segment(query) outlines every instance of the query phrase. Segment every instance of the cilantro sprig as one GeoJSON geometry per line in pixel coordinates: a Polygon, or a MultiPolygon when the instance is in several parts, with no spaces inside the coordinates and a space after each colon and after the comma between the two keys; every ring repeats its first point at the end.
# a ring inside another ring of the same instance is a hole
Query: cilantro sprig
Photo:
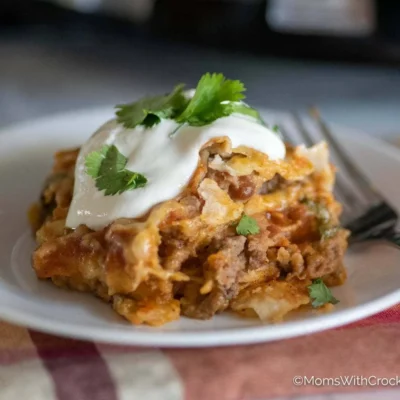
{"type": "Polygon", "coordinates": [[[236,230],[237,234],[246,236],[251,234],[252,235],[257,234],[261,231],[255,219],[245,214],[241,217],[241,218],[237,226],[236,225],[236,230]]]}
{"type": "Polygon", "coordinates": [[[182,112],[188,103],[189,100],[184,96],[183,90],[184,86],[183,84],[178,84],[170,94],[143,98],[139,101],[127,104],[121,104],[116,106],[117,121],[128,129],[132,129],[139,125],[143,125],[148,128],[158,124],[162,118],[167,119],[172,119],[182,112]]]}
{"type": "Polygon", "coordinates": [[[245,98],[244,91],[246,90],[243,83],[238,80],[227,80],[222,73],[214,74],[207,73],[201,77],[197,85],[194,95],[185,109],[175,120],[179,123],[186,123],[192,126],[201,126],[209,124],[219,118],[227,116],[234,112],[234,108],[231,102],[238,102],[245,98]]]}
{"type": "Polygon", "coordinates": [[[312,284],[308,286],[309,297],[313,300],[311,305],[315,308],[322,306],[328,303],[335,304],[339,302],[332,294],[329,288],[325,284],[321,278],[319,278],[312,281],[312,284]]]}
{"type": "Polygon", "coordinates": [[[206,73],[201,78],[198,83],[193,96],[191,99],[185,93],[183,84],[177,85],[173,91],[169,94],[158,96],[146,97],[138,101],[127,104],[121,104],[116,106],[116,114],[118,123],[122,124],[126,129],[132,129],[139,125],[149,128],[157,124],[163,119],[172,119],[181,125],[186,124],[192,126],[202,126],[207,125],[220,118],[228,116],[234,113],[250,116],[256,120],[261,124],[265,125],[258,111],[241,101],[245,98],[245,86],[241,81],[226,79],[224,75],[220,73],[206,73]]]}
{"type": "Polygon", "coordinates": [[[115,145],[104,145],[100,151],[93,151],[87,155],[85,161],[86,173],[94,179],[96,187],[100,190],[104,190],[106,196],[119,194],[129,190],[131,190],[145,186],[147,182],[147,180],[145,176],[139,173],[133,172],[126,169],[127,159],[122,153],[120,153],[115,145]]]}

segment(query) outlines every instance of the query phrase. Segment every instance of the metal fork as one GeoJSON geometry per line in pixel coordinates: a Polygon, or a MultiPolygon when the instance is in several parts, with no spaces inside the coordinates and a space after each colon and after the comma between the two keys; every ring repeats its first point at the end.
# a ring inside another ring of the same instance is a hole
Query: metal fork
{"type": "MultiPolygon", "coordinates": [[[[336,196],[343,205],[342,225],[351,231],[350,244],[375,239],[386,239],[400,246],[400,233],[395,230],[399,217],[395,210],[373,186],[346,153],[327,125],[322,119],[317,109],[313,107],[310,111],[311,121],[306,122],[297,114],[292,114],[292,128],[305,145],[311,146],[323,140],[328,144],[332,160],[338,167],[334,192],[336,196]],[[313,130],[309,127],[311,123],[313,130]]],[[[290,130],[280,126],[283,136],[292,141],[290,130]]]]}

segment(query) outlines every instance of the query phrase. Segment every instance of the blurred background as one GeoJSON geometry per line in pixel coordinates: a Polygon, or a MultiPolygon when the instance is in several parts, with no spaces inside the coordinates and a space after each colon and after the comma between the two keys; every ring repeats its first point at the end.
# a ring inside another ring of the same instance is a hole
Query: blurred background
{"type": "Polygon", "coordinates": [[[317,104],[329,120],[355,127],[390,140],[400,137],[400,2],[387,0],[46,0],[0,0],[0,126],[59,112],[104,106],[132,100],[146,94],[167,91],[179,81],[193,86],[204,72],[222,72],[230,78],[244,81],[248,89],[248,102],[255,106],[276,109],[304,109],[311,104],[317,104]]]}

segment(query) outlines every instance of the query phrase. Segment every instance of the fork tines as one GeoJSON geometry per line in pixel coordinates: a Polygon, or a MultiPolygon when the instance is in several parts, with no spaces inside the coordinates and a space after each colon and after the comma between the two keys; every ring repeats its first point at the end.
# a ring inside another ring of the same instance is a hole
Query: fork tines
{"type": "Polygon", "coordinates": [[[346,228],[352,232],[351,241],[359,241],[374,238],[383,237],[395,228],[398,218],[397,213],[385,200],[381,194],[375,189],[346,152],[328,126],[322,119],[318,110],[314,107],[310,109],[311,119],[302,118],[294,112],[291,116],[291,123],[287,122],[281,129],[283,135],[290,141],[296,142],[296,136],[307,146],[311,146],[321,141],[325,141],[329,147],[332,160],[338,167],[336,178],[335,194],[343,206],[343,222],[346,228]]]}

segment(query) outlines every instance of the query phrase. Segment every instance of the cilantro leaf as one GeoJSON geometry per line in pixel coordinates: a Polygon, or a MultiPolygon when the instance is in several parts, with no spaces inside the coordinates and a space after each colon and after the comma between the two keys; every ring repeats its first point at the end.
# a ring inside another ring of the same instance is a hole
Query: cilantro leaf
{"type": "Polygon", "coordinates": [[[271,129],[272,131],[276,133],[280,133],[280,129],[278,125],[276,123],[271,129]]]}
{"type": "Polygon", "coordinates": [[[246,236],[250,234],[254,235],[255,234],[259,233],[260,230],[256,220],[253,218],[244,214],[238,224],[236,228],[236,230],[237,234],[246,236]]]}
{"type": "Polygon", "coordinates": [[[115,145],[108,146],[106,145],[99,151],[93,151],[87,155],[85,161],[86,173],[90,176],[95,179],[96,187],[100,190],[105,190],[105,195],[113,195],[145,186],[147,182],[147,180],[145,176],[139,173],[133,172],[126,169],[127,159],[122,153],[120,153],[115,145]]]}
{"type": "Polygon", "coordinates": [[[319,278],[312,281],[312,284],[308,286],[309,295],[312,300],[312,307],[316,308],[328,303],[335,304],[339,302],[332,294],[329,288],[325,284],[321,278],[319,278]]]}
{"type": "Polygon", "coordinates": [[[99,171],[102,163],[108,151],[110,146],[104,145],[100,151],[98,152],[92,152],[87,155],[85,161],[85,165],[87,174],[92,177],[96,179],[99,174],[99,171]]]}
{"type": "Polygon", "coordinates": [[[175,118],[178,123],[186,123],[192,126],[202,126],[207,125],[222,117],[230,115],[233,111],[233,107],[232,102],[237,102],[241,100],[245,97],[243,93],[245,90],[243,83],[237,80],[227,80],[223,74],[207,73],[201,77],[196,88],[195,94],[183,112],[175,118]]]}
{"type": "Polygon", "coordinates": [[[173,118],[184,110],[188,102],[183,93],[184,84],[181,84],[176,86],[170,94],[143,98],[139,101],[127,104],[121,104],[116,106],[117,121],[128,129],[132,129],[139,125],[143,125],[148,128],[158,124],[161,120],[161,118],[173,118]]]}
{"type": "Polygon", "coordinates": [[[152,114],[148,114],[141,124],[147,128],[151,128],[153,126],[158,124],[161,120],[162,116],[160,115],[152,114]]]}

